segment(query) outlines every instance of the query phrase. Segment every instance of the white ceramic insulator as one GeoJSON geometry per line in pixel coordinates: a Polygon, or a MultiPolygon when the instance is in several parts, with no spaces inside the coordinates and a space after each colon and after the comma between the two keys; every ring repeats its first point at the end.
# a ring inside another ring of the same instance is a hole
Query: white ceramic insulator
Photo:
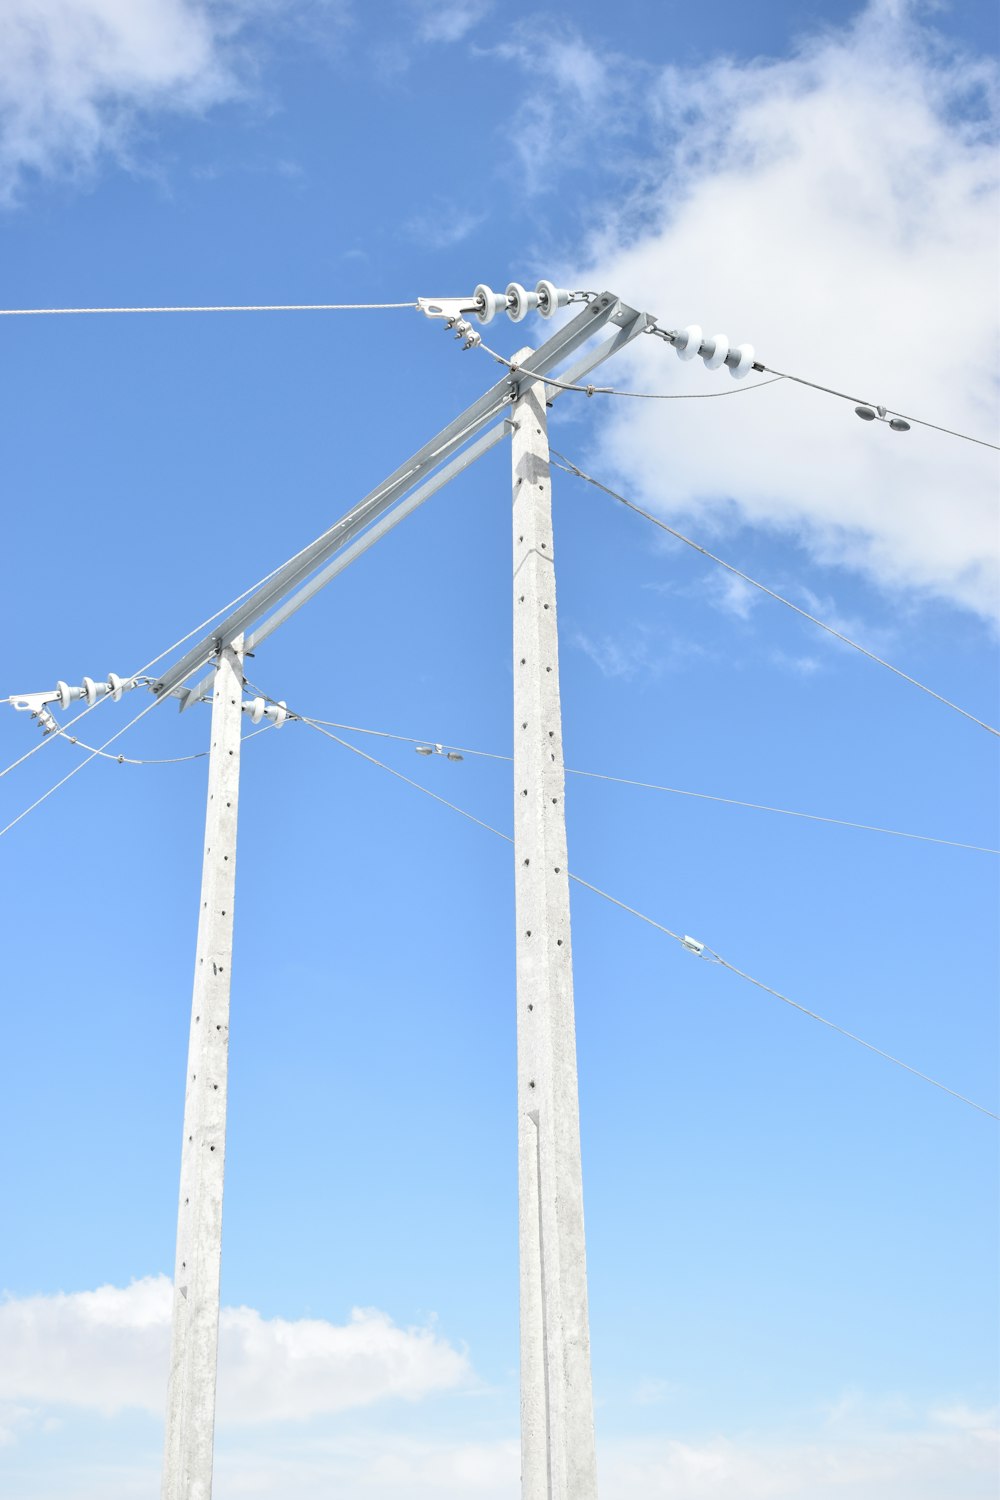
{"type": "Polygon", "coordinates": [[[479,305],[475,315],[480,322],[485,324],[490,322],[497,314],[506,310],[507,306],[507,297],[505,293],[495,293],[488,285],[481,284],[476,287],[474,295],[476,301],[479,305]]]}
{"type": "Polygon", "coordinates": [[[92,679],[88,677],[84,677],[82,681],[82,694],[86,699],[89,706],[93,706],[103,694],[104,684],[98,684],[92,679]]]}
{"type": "Polygon", "coordinates": [[[730,347],[729,339],[725,334],[717,333],[711,339],[707,340],[702,350],[702,357],[707,368],[713,370],[720,368],[728,356],[730,347]]]}
{"type": "Polygon", "coordinates": [[[726,362],[730,369],[730,373],[734,379],[742,379],[751,371],[754,361],[754,349],[751,344],[743,343],[730,350],[726,362]]]}
{"type": "Polygon", "coordinates": [[[702,329],[697,325],[689,325],[676,336],[674,342],[675,351],[682,360],[689,360],[694,358],[699,352],[703,337],[702,329]]]}
{"type": "Polygon", "coordinates": [[[123,691],[131,685],[116,674],[112,672],[108,674],[108,688],[114,701],[120,701],[123,691]]]}
{"type": "Polygon", "coordinates": [[[528,312],[537,309],[539,305],[539,296],[537,292],[528,292],[524,287],[517,283],[510,283],[507,288],[507,313],[513,322],[520,322],[525,318],[528,312]]]}
{"type": "Polygon", "coordinates": [[[537,283],[536,292],[539,299],[538,310],[543,317],[551,318],[558,309],[569,305],[571,295],[570,291],[556,288],[552,282],[547,280],[542,280],[537,283]]]}
{"type": "Polygon", "coordinates": [[[288,715],[287,707],[285,701],[280,701],[278,704],[268,710],[269,716],[273,718],[274,727],[280,728],[286,720],[288,715]]]}
{"type": "Polygon", "coordinates": [[[266,708],[265,700],[261,697],[255,697],[249,705],[243,704],[244,712],[249,708],[252,724],[259,725],[265,714],[266,708]]]}
{"type": "Polygon", "coordinates": [[[60,707],[67,710],[72,702],[83,696],[82,689],[71,687],[65,682],[61,680],[56,683],[56,690],[59,695],[60,707]]]}

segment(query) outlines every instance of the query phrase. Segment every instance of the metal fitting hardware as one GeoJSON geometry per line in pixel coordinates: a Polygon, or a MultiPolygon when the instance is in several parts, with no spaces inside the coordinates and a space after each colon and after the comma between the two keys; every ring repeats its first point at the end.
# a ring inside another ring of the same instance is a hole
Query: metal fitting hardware
{"type": "Polygon", "coordinates": [[[854,409],[859,418],[868,421],[879,420],[885,422],[894,431],[901,432],[910,431],[910,423],[900,417],[889,418],[887,408],[880,404],[873,410],[870,406],[858,405],[854,409]]]}
{"type": "Polygon", "coordinates": [[[459,762],[464,759],[463,755],[455,750],[446,750],[442,744],[441,743],[415,745],[415,753],[424,756],[439,755],[453,762],[459,762]]]}
{"type": "Polygon", "coordinates": [[[109,673],[108,681],[97,681],[85,676],[80,686],[72,686],[61,679],[51,691],[9,696],[7,700],[15,710],[29,712],[38,718],[40,710],[51,704],[58,704],[61,709],[66,710],[75,702],[85,700],[89,708],[109,694],[117,702],[125,691],[130,690],[139,685],[139,678],[123,678],[114,673],[109,673]]]}
{"type": "MultiPolygon", "coordinates": [[[[488,285],[478,284],[472,298],[417,298],[417,306],[427,317],[445,320],[448,327],[454,327],[461,332],[460,323],[468,314],[474,314],[480,323],[490,323],[500,312],[506,312],[513,322],[520,322],[531,311],[538,311],[542,317],[551,318],[557,310],[576,302],[589,300],[590,294],[557,288],[551,281],[541,280],[532,292],[512,281],[504,292],[494,292],[488,285]]],[[[463,347],[473,347],[481,340],[470,331],[465,336],[472,341],[463,347]]]]}

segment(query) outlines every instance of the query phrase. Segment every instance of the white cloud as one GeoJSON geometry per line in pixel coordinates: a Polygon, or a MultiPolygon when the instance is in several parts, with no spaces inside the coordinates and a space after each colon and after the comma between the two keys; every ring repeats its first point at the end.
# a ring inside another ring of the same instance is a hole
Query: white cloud
{"type": "MultiPolygon", "coordinates": [[[[221,1424],[299,1420],[366,1406],[390,1397],[412,1400],[463,1385],[472,1375],[466,1356],[429,1328],[401,1328],[377,1310],[355,1310],[346,1326],[315,1319],[264,1318],[252,1307],[223,1308],[220,1325],[219,1419],[221,1424]]],[[[163,1275],[136,1280],[126,1288],[105,1286],[92,1291],[8,1299],[0,1308],[0,1402],[11,1402],[13,1419],[6,1424],[11,1433],[32,1406],[70,1406],[113,1415],[132,1408],[162,1415],[166,1389],[171,1297],[170,1280],[163,1275]]]]}
{"type": "Polygon", "coordinates": [[[0,11],[0,196],[8,200],[24,173],[80,172],[89,168],[103,152],[124,152],[135,110],[152,107],[198,111],[233,95],[236,81],[219,56],[218,12],[196,0],[6,0],[0,11]]]}
{"type": "Polygon", "coordinates": [[[105,156],[128,162],[139,130],[153,112],[197,114],[242,95],[255,66],[246,31],[253,22],[268,20],[270,34],[292,27],[315,37],[337,34],[347,19],[347,0],[4,0],[0,7],[0,204],[12,202],[25,180],[55,175],[86,176],[105,156]]]}
{"type": "MultiPolygon", "coordinates": [[[[564,271],[573,284],[610,286],[672,327],[692,322],[756,344],[758,358],[775,367],[997,442],[998,299],[996,274],[998,75],[994,64],[957,56],[914,19],[913,5],[876,0],[851,29],[805,43],[791,59],[738,64],[720,60],[695,70],[634,68],[621,120],[632,123],[637,95],[651,101],[645,129],[657,140],[656,165],[623,182],[624,202],[611,205],[586,259],[564,271]]],[[[803,539],[817,558],[862,570],[888,589],[940,596],[989,616],[997,605],[997,464],[989,450],[917,428],[904,436],[856,419],[850,405],[788,383],[764,391],[686,405],[618,402],[603,409],[602,458],[639,499],[673,517],[697,512],[703,526],[729,518],[783,529],[803,539]]],[[[664,391],[736,390],[727,373],[681,364],[666,344],[647,337],[616,370],[614,384],[664,391]]],[[[580,87],[551,69],[546,107],[556,114],[580,99],[580,87]]],[[[575,68],[577,80],[589,75],[602,131],[614,135],[615,107],[586,69],[575,68]]],[[[589,109],[575,108],[574,130],[594,129],[589,109]]]]}

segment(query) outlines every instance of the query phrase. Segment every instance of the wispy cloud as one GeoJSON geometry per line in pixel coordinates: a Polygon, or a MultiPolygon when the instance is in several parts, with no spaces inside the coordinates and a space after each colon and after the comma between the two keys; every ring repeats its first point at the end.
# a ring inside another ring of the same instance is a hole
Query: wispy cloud
{"type": "Polygon", "coordinates": [[[482,21],[494,7],[495,0],[411,0],[411,5],[417,14],[417,39],[424,42],[453,43],[460,41],[482,21]]]}
{"type": "Polygon", "coordinates": [[[11,204],[24,184],[41,177],[87,178],[103,159],[132,162],[143,131],[154,114],[195,115],[248,95],[259,63],[262,23],[267,22],[269,38],[295,29],[329,41],[350,19],[346,0],[133,0],[5,0],[0,7],[0,204],[11,204]]]}
{"type": "Polygon", "coordinates": [[[464,241],[484,223],[488,216],[485,212],[476,212],[439,200],[431,208],[409,219],[403,227],[406,234],[424,247],[436,250],[447,249],[464,241]]]}
{"type": "Polygon", "coordinates": [[[645,626],[638,624],[631,629],[614,634],[591,635],[579,629],[569,635],[568,644],[586,655],[606,678],[629,681],[642,677],[654,678],[670,671],[682,670],[707,655],[706,649],[698,642],[678,636],[663,640],[645,626]]]}
{"type": "Polygon", "coordinates": [[[650,71],[637,60],[592,47],[570,23],[549,19],[543,28],[534,20],[522,20],[511,27],[507,39],[482,49],[482,53],[511,64],[529,81],[517,111],[522,127],[513,141],[519,158],[521,184],[529,193],[552,189],[552,162],[564,168],[585,160],[598,141],[601,154],[620,148],[621,138],[647,115],[640,84],[650,71]]]}
{"type": "Polygon", "coordinates": [[[769,659],[774,666],[793,675],[801,677],[809,677],[814,675],[822,669],[822,662],[814,655],[789,653],[779,649],[773,649],[770,654],[769,659]]]}

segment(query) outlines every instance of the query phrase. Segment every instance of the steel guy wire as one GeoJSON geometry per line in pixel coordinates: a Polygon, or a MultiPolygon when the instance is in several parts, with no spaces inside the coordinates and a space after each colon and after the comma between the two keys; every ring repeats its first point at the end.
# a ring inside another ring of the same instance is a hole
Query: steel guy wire
{"type": "MultiPolygon", "coordinates": [[[[849,820],[804,812],[733,798],[710,794],[575,768],[567,766],[564,774],[717,803],[875,833],[993,855],[1000,855],[1000,849],[849,820]]],[[[434,736],[419,738],[313,718],[312,723],[351,732],[374,736],[413,745],[439,743],[434,736]]],[[[447,743],[447,747],[465,756],[490,759],[511,763],[513,756],[447,743]]]]}
{"type": "MultiPolygon", "coordinates": [[[[704,944],[702,952],[695,954],[706,961],[720,965],[750,984],[945,1093],[994,1120],[1000,1120],[1000,1116],[978,1103],[799,1003],[732,964],[713,949],[704,944]]],[[[314,719],[296,713],[297,718],[326,737],[478,826],[513,845],[513,838],[354,745],[332,733],[314,719]]],[[[689,952],[693,951],[679,933],[572,872],[567,870],[569,879],[669,937],[689,952]]]]}
{"type": "Polygon", "coordinates": [[[142,306],[0,309],[0,316],[71,315],[161,313],[252,312],[366,310],[415,309],[419,304],[415,301],[399,302],[354,304],[288,304],[264,305],[160,306],[142,306]]]}
{"type": "Polygon", "coordinates": [[[995,736],[1000,737],[1000,731],[879,656],[870,650],[710,551],[695,541],[582,470],[564,455],[553,448],[550,452],[559,461],[554,466],[589,483],[660,529],[817,626],[842,642],[995,736]]]}

